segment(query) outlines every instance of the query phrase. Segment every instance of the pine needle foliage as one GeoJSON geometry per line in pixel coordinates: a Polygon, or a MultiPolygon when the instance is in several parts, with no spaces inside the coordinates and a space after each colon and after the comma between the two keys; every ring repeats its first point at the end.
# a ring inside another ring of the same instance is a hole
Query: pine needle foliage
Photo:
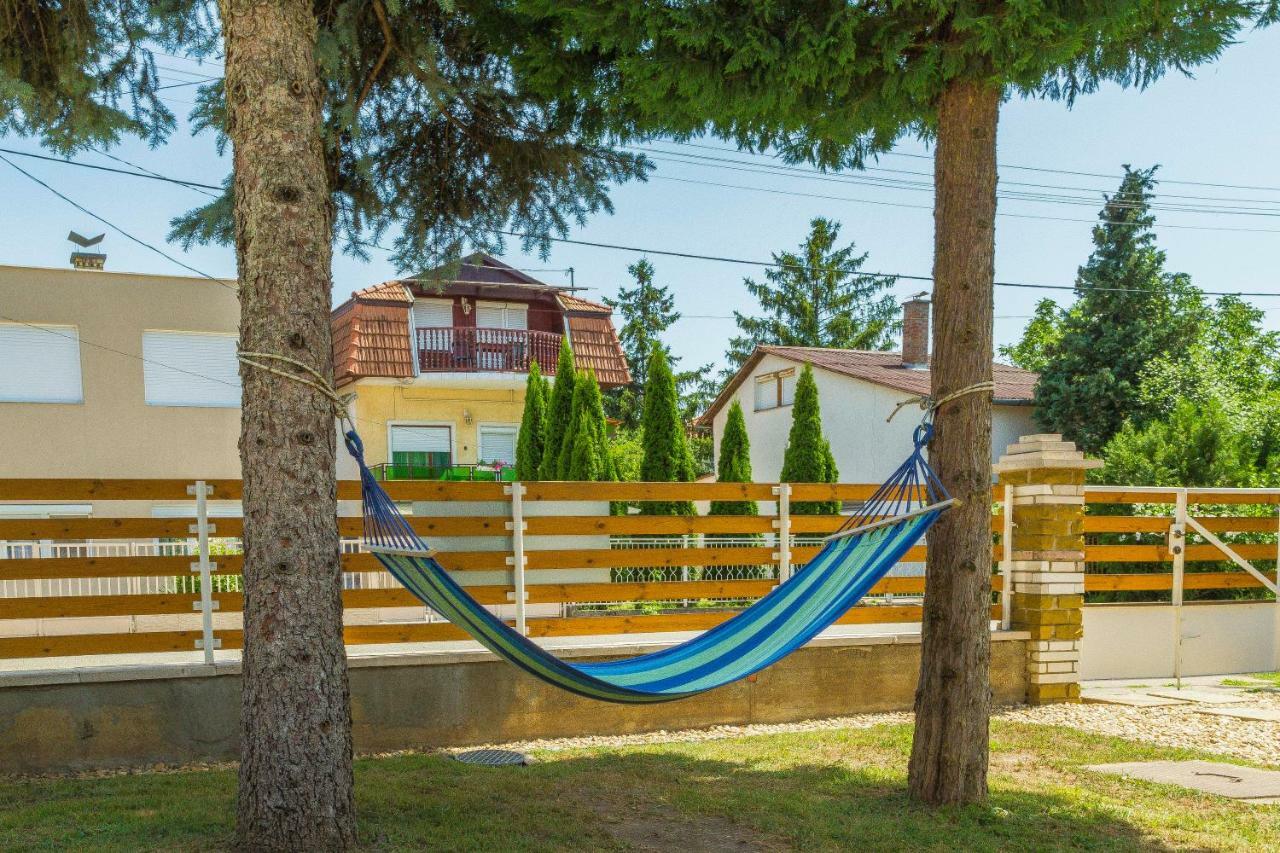
{"type": "Polygon", "coordinates": [[[547,410],[549,389],[535,360],[530,364],[525,393],[525,400],[516,451],[516,478],[521,481],[534,481],[539,479],[547,432],[547,410]]]}
{"type": "MultiPolygon", "coordinates": [[[[752,468],[750,458],[750,443],[744,414],[740,402],[735,399],[730,406],[727,416],[717,465],[717,481],[722,482],[752,483],[752,468]]],[[[756,501],[739,501],[711,501],[709,509],[709,515],[742,515],[753,516],[759,514],[756,501]]]]}
{"type": "Polygon", "coordinates": [[[1117,192],[1107,197],[1093,232],[1094,251],[1078,272],[1075,286],[1077,301],[1062,318],[1060,336],[1046,348],[1045,361],[1036,390],[1036,419],[1046,431],[1059,432],[1089,453],[1098,453],[1129,419],[1145,419],[1139,391],[1144,368],[1156,362],[1183,363],[1212,313],[1187,276],[1165,271],[1165,253],[1157,247],[1151,203],[1156,183],[1153,169],[1126,168],[1117,192]]]}
{"type": "Polygon", "coordinates": [[[654,265],[647,259],[642,259],[626,268],[636,283],[632,288],[620,288],[616,298],[604,298],[606,304],[617,310],[623,322],[619,334],[632,379],[631,384],[610,391],[608,405],[612,415],[620,420],[623,427],[629,429],[638,427],[643,410],[644,390],[647,380],[648,366],[652,352],[660,347],[671,361],[670,347],[662,341],[662,336],[682,315],[674,309],[674,298],[667,287],[654,282],[654,265]]]}
{"type": "Polygon", "coordinates": [[[774,267],[766,270],[764,282],[744,279],[745,288],[757,299],[764,314],[753,317],[734,311],[735,321],[742,334],[731,339],[727,357],[731,372],[741,365],[759,344],[849,349],[890,350],[901,328],[899,306],[891,291],[897,277],[859,273],[869,255],[856,253],[855,243],[837,249],[840,223],[820,217],[812,220],[810,232],[798,252],[773,252],[774,267]]]}
{"type": "MultiPolygon", "coordinates": [[[[805,363],[797,382],[792,410],[793,418],[780,476],[781,480],[788,483],[838,483],[838,473],[829,443],[823,434],[818,390],[811,366],[805,363]]],[[[838,514],[840,507],[839,501],[792,502],[790,509],[793,514],[804,515],[838,514]]]]}

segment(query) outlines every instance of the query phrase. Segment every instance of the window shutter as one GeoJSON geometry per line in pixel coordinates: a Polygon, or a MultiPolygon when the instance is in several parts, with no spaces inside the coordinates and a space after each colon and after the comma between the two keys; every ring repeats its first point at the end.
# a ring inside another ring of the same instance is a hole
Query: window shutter
{"type": "Polygon", "coordinates": [[[479,433],[479,461],[483,463],[501,462],[507,465],[515,464],[517,431],[516,427],[481,427],[479,433]]]}
{"type": "Polygon", "coordinates": [[[505,310],[501,304],[487,303],[478,303],[476,307],[476,326],[484,328],[505,328],[505,310]]]}
{"type": "Polygon", "coordinates": [[[415,327],[424,328],[447,328],[453,326],[453,301],[448,299],[419,299],[414,301],[413,310],[413,318],[415,327]]]}
{"type": "Polygon", "coordinates": [[[451,453],[451,441],[450,428],[442,426],[397,425],[390,428],[391,452],[451,453]]]}
{"type": "Polygon", "coordinates": [[[170,406],[237,408],[241,402],[241,388],[237,355],[237,337],[232,335],[152,331],[143,331],[143,342],[145,398],[147,405],[170,406]]]}
{"type": "Polygon", "coordinates": [[[776,376],[772,374],[757,377],[755,383],[755,410],[759,411],[774,408],[778,405],[777,398],[776,376]]]}
{"type": "Polygon", "coordinates": [[[78,331],[74,326],[32,326],[16,324],[0,324],[0,402],[80,403],[83,399],[78,331]]]}
{"type": "Polygon", "coordinates": [[[528,306],[523,304],[516,303],[512,303],[507,306],[506,313],[506,328],[511,329],[528,330],[528,306]]]}

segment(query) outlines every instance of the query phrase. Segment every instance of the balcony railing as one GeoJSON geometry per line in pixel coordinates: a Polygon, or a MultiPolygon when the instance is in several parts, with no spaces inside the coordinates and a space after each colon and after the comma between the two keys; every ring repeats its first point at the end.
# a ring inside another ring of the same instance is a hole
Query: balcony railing
{"type": "Polygon", "coordinates": [[[532,361],[536,361],[544,372],[554,371],[562,336],[556,333],[511,329],[464,327],[417,327],[416,332],[416,345],[420,372],[460,371],[465,372],[527,372],[532,361]]]}
{"type": "Polygon", "coordinates": [[[498,468],[489,465],[465,464],[442,466],[432,466],[401,463],[383,463],[370,466],[371,472],[378,481],[417,480],[436,480],[458,482],[468,481],[481,482],[515,482],[516,469],[510,465],[498,468]]]}

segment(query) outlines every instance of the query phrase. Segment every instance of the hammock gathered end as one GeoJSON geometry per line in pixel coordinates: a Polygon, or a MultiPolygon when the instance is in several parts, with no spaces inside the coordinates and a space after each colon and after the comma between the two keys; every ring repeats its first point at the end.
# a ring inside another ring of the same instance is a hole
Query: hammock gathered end
{"type": "Polygon", "coordinates": [[[557,657],[522,635],[468,595],[435,558],[435,551],[422,541],[365,464],[362,443],[354,428],[346,433],[346,445],[360,467],[366,547],[398,581],[425,604],[467,632],[489,650],[541,680],[586,697],[621,703],[653,703],[688,697],[750,676],[806,644],[847,612],[916,544],[945,509],[954,503],[922,455],[933,431],[927,422],[916,428],[912,454],[836,533],[826,538],[822,548],[799,572],[746,609],[689,641],[642,656],[599,663],[572,664],[557,657]]]}

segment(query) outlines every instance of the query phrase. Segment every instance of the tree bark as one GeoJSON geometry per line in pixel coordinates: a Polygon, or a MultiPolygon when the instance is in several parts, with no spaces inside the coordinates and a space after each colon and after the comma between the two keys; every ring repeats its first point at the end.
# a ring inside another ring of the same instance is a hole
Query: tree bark
{"type": "MultiPolygon", "coordinates": [[[[347,665],[342,636],[339,542],[336,519],[334,410],[328,398],[303,384],[242,364],[243,402],[240,447],[244,487],[244,645],[237,843],[248,850],[342,850],[356,845],[347,665]]],[[[332,206],[322,139],[322,91],[313,58],[317,26],[309,0],[220,0],[225,49],[228,132],[234,148],[234,204],[241,317],[241,351],[278,354],[300,361],[332,378],[330,329],[332,206]]],[[[285,364],[272,364],[287,372],[299,372],[285,364]]]]}
{"type": "MultiPolygon", "coordinates": [[[[929,534],[920,677],[915,699],[916,724],[908,774],[911,797],[930,804],[969,803],[986,799],[989,739],[991,554],[990,513],[992,394],[983,392],[960,397],[937,410],[930,459],[947,489],[963,503],[944,514],[929,534]]],[[[993,378],[994,217],[996,209],[996,138],[1000,90],[973,81],[952,83],[940,98],[935,163],[935,252],[934,263],[932,391],[936,398],[993,378]]]]}

